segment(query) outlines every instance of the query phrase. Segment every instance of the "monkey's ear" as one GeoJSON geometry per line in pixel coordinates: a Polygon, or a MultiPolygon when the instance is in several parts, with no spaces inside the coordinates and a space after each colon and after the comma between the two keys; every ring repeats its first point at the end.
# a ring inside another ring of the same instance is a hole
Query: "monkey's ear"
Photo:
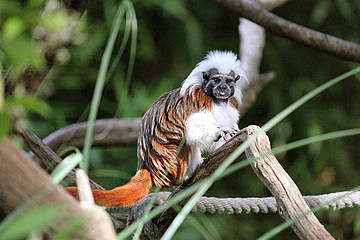
{"type": "Polygon", "coordinates": [[[203,76],[204,81],[205,80],[209,80],[211,74],[210,71],[204,71],[202,72],[203,76]]]}
{"type": "Polygon", "coordinates": [[[231,70],[229,74],[231,76],[235,78],[235,74],[233,70],[231,70]]]}
{"type": "Polygon", "coordinates": [[[240,79],[240,75],[237,75],[235,79],[235,82],[239,80],[240,79]]]}

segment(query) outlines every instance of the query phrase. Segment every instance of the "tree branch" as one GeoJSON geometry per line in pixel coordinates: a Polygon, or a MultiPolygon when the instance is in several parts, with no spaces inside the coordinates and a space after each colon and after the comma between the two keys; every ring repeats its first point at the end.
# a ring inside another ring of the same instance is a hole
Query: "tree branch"
{"type": "MultiPolygon", "coordinates": [[[[25,143],[29,148],[36,156],[40,161],[42,163],[43,167],[50,171],[58,164],[62,161],[62,159],[58,157],[56,153],[50,148],[30,130],[26,128],[18,132],[18,133],[23,139],[25,143]]],[[[91,179],[90,182],[92,189],[105,189],[93,181],[91,179]]],[[[68,177],[70,177],[74,179],[76,173],[74,169],[69,173],[68,177]]]]}
{"type": "Polygon", "coordinates": [[[267,136],[259,127],[254,126],[248,133],[247,137],[250,138],[260,132],[260,134],[252,144],[245,150],[247,158],[248,158],[255,173],[275,197],[279,210],[279,214],[285,221],[292,220],[296,220],[291,227],[300,239],[318,239],[329,240],[334,239],[326,230],[322,224],[318,220],[306,203],[295,183],[282,167],[272,153],[271,150],[270,142],[267,136]]]}
{"type": "MultiPolygon", "coordinates": [[[[132,118],[124,119],[114,118],[112,119],[108,119],[96,120],[94,124],[94,135],[93,139],[92,146],[120,146],[135,145],[137,140],[139,128],[140,126],[141,118],[132,118]]],[[[87,122],[83,122],[70,125],[64,128],[58,130],[52,133],[46,137],[43,141],[47,145],[56,152],[57,152],[69,146],[74,146],[82,149],[84,143],[87,126],[87,122]]]]}
{"type": "Polygon", "coordinates": [[[115,232],[108,215],[104,211],[99,208],[84,209],[70,196],[65,191],[61,186],[54,184],[49,176],[39,167],[27,157],[26,153],[19,149],[10,139],[6,139],[1,142],[0,149],[0,208],[8,213],[12,211],[26,202],[29,204],[29,208],[42,205],[46,205],[60,207],[63,213],[62,218],[51,224],[52,230],[61,229],[67,223],[75,218],[83,217],[84,223],[76,232],[74,238],[79,239],[92,239],[96,240],[103,239],[116,239],[115,232]]]}
{"type": "MultiPolygon", "coordinates": [[[[239,111],[241,116],[245,113],[250,106],[255,102],[257,94],[262,90],[264,86],[274,78],[275,74],[272,72],[260,75],[259,71],[261,63],[263,49],[265,45],[265,30],[260,26],[244,18],[240,18],[238,28],[240,40],[240,47],[239,54],[242,65],[246,73],[249,83],[244,83],[244,92],[243,103],[240,107],[239,111]]],[[[268,9],[272,9],[287,2],[289,0],[261,0],[257,1],[263,8],[268,9]]]]}
{"type": "Polygon", "coordinates": [[[319,32],[296,24],[286,20],[260,7],[256,2],[249,0],[215,0],[218,2],[242,16],[262,26],[271,32],[290,39],[312,48],[346,60],[360,62],[360,45],[337,38],[330,35],[319,32]]]}

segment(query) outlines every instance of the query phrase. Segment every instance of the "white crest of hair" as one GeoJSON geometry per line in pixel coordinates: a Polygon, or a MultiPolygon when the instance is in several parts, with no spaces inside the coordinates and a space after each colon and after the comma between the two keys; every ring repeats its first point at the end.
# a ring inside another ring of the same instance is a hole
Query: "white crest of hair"
{"type": "Polygon", "coordinates": [[[240,77],[236,84],[235,94],[234,94],[237,99],[239,104],[241,104],[242,92],[241,86],[244,86],[244,84],[240,84],[240,81],[247,81],[246,75],[243,69],[242,69],[240,60],[237,57],[237,55],[230,51],[222,51],[217,50],[213,51],[210,51],[201,62],[197,64],[195,68],[184,81],[180,91],[180,95],[183,96],[188,88],[191,88],[190,91],[196,86],[201,86],[203,80],[203,76],[202,72],[207,71],[213,68],[218,69],[219,73],[228,74],[232,71],[234,71],[236,77],[238,74],[240,77]]]}

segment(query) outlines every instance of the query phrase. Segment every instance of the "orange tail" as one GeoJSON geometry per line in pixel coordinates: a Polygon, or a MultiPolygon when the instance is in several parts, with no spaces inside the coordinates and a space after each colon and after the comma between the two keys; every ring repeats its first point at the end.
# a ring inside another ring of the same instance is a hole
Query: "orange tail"
{"type": "MultiPolygon", "coordinates": [[[[149,193],[152,186],[151,176],[149,171],[145,169],[140,169],[136,174],[130,181],[130,182],[125,185],[115,188],[111,190],[92,190],[95,201],[96,204],[107,207],[114,206],[131,206],[140,201],[149,193]]],[[[77,187],[69,187],[65,189],[73,196],[77,199],[77,187]]]]}

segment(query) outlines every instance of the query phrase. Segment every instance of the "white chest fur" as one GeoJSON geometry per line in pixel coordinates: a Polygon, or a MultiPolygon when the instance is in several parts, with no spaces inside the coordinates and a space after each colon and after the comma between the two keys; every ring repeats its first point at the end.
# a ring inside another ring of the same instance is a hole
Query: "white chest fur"
{"type": "Polygon", "coordinates": [[[212,110],[205,110],[197,113],[191,114],[186,121],[186,130],[185,132],[186,144],[191,147],[191,152],[189,158],[188,169],[186,173],[187,177],[191,176],[196,167],[201,164],[203,160],[201,156],[201,153],[206,150],[206,151],[210,150],[213,145],[215,140],[218,138],[221,131],[233,129],[238,129],[237,122],[238,122],[239,114],[237,110],[232,107],[228,104],[214,104],[212,110]]]}
{"type": "Polygon", "coordinates": [[[233,128],[237,129],[237,125],[239,114],[237,110],[232,107],[228,104],[214,104],[212,110],[205,110],[197,113],[191,114],[186,121],[186,129],[185,133],[186,141],[189,145],[200,145],[203,147],[209,147],[209,144],[212,144],[214,140],[218,135],[219,131],[224,130],[232,129],[233,128]]]}
{"type": "Polygon", "coordinates": [[[239,115],[238,110],[232,107],[228,104],[223,103],[225,104],[214,104],[213,108],[210,112],[212,118],[215,125],[225,128],[232,128],[236,127],[237,129],[237,124],[239,117],[239,115]]]}

